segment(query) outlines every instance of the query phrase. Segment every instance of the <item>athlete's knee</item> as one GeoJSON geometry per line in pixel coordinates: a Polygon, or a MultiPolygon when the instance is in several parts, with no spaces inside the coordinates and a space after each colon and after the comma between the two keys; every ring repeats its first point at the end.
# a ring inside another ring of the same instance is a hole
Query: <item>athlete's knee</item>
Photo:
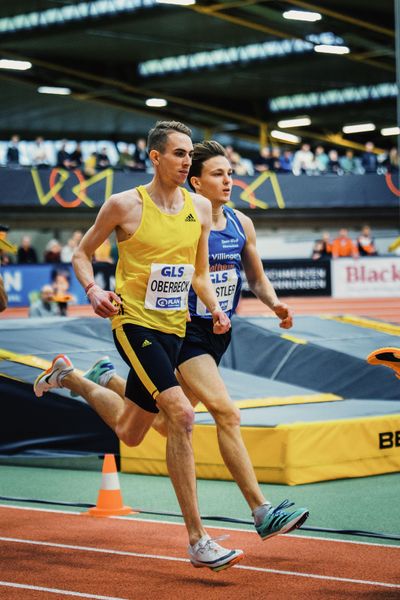
{"type": "Polygon", "coordinates": [[[226,405],[216,408],[212,410],[212,414],[217,424],[218,425],[227,428],[239,427],[241,422],[240,410],[231,403],[226,405]]]}
{"type": "Polygon", "coordinates": [[[185,430],[191,432],[193,428],[194,420],[194,411],[188,399],[184,396],[182,392],[173,392],[157,401],[162,402],[162,407],[167,419],[167,429],[171,427],[185,430]]]}

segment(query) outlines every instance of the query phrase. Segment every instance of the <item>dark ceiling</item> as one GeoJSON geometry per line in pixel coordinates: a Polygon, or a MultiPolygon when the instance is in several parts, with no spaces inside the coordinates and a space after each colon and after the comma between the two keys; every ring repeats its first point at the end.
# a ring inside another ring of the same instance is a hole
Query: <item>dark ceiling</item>
{"type": "MultiPolygon", "coordinates": [[[[151,1],[136,1],[138,7],[128,12],[91,17],[11,32],[0,30],[1,57],[25,59],[32,62],[33,68],[23,72],[0,70],[0,139],[5,139],[15,132],[28,139],[40,134],[48,138],[58,138],[134,140],[137,136],[145,134],[154,121],[160,118],[178,118],[193,127],[197,137],[227,133],[237,139],[257,141],[261,132],[272,131],[279,119],[308,114],[312,126],[290,131],[315,144],[319,140],[339,144],[361,144],[372,138],[378,147],[388,147],[397,142],[395,137],[381,137],[380,128],[396,125],[396,97],[272,112],[268,101],[276,97],[396,82],[394,15],[394,0],[320,0],[283,2],[272,0],[201,0],[189,7],[158,5],[151,1]],[[350,54],[341,56],[315,53],[313,49],[283,56],[237,61],[230,65],[208,66],[176,73],[144,77],[139,74],[138,64],[145,61],[275,41],[289,42],[328,32],[340,37],[351,50],[350,54]],[[288,8],[319,11],[323,18],[315,23],[288,21],[281,16],[288,8]],[[376,132],[342,136],[342,125],[370,121],[376,124],[376,132]],[[40,85],[57,85],[70,87],[72,96],[51,96],[36,93],[40,85]],[[151,96],[167,98],[168,106],[162,109],[147,109],[144,101],[151,96]]],[[[53,0],[3,0],[0,4],[0,27],[4,18],[19,14],[61,9],[71,5],[97,4],[93,2],[53,0]]]]}

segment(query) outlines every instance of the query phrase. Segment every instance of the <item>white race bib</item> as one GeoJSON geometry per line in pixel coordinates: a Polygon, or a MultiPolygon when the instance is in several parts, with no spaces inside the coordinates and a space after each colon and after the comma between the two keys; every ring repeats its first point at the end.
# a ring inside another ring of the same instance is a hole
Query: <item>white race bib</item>
{"type": "MultiPolygon", "coordinates": [[[[228,312],[232,309],[238,281],[238,277],[236,269],[232,268],[227,270],[210,272],[210,276],[219,304],[224,312],[228,312]]],[[[196,313],[199,315],[204,316],[208,316],[211,314],[201,300],[197,296],[196,313]]]]}
{"type": "Polygon", "coordinates": [[[192,278],[194,273],[194,266],[189,264],[173,264],[175,265],[153,263],[151,266],[151,271],[147,286],[145,301],[145,308],[148,309],[161,311],[170,310],[187,310],[187,300],[192,278]]]}

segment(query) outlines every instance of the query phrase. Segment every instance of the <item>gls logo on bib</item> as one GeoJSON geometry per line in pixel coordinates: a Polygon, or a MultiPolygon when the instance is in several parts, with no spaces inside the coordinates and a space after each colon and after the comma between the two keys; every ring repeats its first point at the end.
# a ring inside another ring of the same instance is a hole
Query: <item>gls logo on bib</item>
{"type": "Polygon", "coordinates": [[[183,266],[175,266],[177,265],[172,266],[168,265],[170,266],[166,266],[161,269],[161,275],[164,277],[182,277],[186,268],[183,266]]]}

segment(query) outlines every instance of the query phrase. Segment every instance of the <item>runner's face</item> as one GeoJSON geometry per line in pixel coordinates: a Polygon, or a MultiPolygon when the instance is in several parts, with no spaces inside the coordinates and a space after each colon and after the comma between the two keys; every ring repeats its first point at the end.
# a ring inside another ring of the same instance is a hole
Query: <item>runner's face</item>
{"type": "Polygon", "coordinates": [[[233,171],[229,162],[224,156],[214,156],[203,163],[201,175],[197,179],[198,184],[195,190],[209,199],[214,204],[226,204],[230,199],[232,187],[232,175],[233,171]]]}
{"type": "Polygon", "coordinates": [[[184,184],[186,180],[192,160],[193,145],[191,140],[187,135],[177,132],[169,134],[165,149],[163,153],[157,152],[158,164],[158,172],[161,177],[169,180],[174,184],[179,186],[184,184]]]}

